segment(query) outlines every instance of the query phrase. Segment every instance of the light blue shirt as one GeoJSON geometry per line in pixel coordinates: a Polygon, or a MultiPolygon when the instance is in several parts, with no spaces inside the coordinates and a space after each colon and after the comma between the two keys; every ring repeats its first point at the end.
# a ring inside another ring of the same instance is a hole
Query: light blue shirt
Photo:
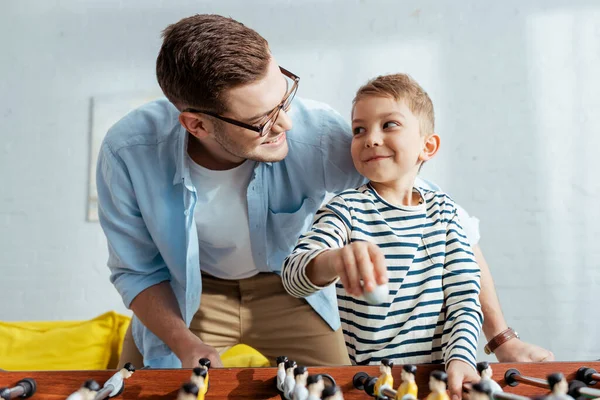
{"type": "MultiPolygon", "coordinates": [[[[169,102],[163,99],[147,104],[131,112],[111,127],[101,146],[97,167],[97,186],[100,223],[107,237],[109,256],[110,279],[122,297],[125,306],[129,307],[133,299],[145,289],[163,281],[169,281],[177,299],[182,316],[188,326],[199,307],[202,284],[200,272],[202,261],[199,256],[198,235],[194,218],[197,194],[202,188],[193,186],[186,160],[188,136],[178,120],[179,111],[169,102]]],[[[287,134],[289,153],[283,161],[272,163],[258,163],[251,177],[247,191],[248,213],[252,253],[259,271],[280,273],[283,261],[293,249],[299,236],[309,228],[313,217],[329,192],[334,193],[364,184],[366,180],[355,171],[350,154],[351,130],[348,121],[327,105],[296,97],[290,115],[294,126],[287,134]]],[[[144,365],[155,368],[181,368],[181,362],[168,347],[134,316],[132,323],[133,337],[144,358],[144,365]]],[[[334,330],[340,327],[335,288],[331,286],[305,299],[334,330]]]]}

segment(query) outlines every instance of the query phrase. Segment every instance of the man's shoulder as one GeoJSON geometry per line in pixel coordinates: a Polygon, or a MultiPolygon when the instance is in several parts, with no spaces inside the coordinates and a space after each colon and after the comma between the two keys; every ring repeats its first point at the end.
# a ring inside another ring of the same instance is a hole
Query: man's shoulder
{"type": "Polygon", "coordinates": [[[103,140],[103,144],[111,148],[111,150],[116,152],[125,147],[137,145],[148,145],[157,144],[174,137],[173,133],[182,128],[178,120],[179,112],[170,101],[164,98],[161,98],[144,104],[130,111],[110,127],[103,140]]]}

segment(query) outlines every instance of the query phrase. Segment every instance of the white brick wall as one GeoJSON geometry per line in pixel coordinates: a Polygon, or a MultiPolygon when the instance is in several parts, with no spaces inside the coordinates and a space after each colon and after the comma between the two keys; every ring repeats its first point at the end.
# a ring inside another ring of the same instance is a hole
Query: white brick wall
{"type": "Polygon", "coordinates": [[[597,177],[600,121],[600,59],[599,4],[594,1],[555,0],[483,2],[477,0],[402,2],[390,0],[264,1],[130,1],[100,0],[49,2],[42,0],[6,1],[0,14],[0,94],[0,273],[3,290],[0,314],[2,320],[90,318],[110,309],[126,312],[108,280],[105,240],[98,224],[85,221],[89,151],[89,100],[91,96],[158,89],[153,69],[163,27],[196,12],[215,12],[233,16],[261,31],[268,39],[281,64],[301,76],[300,95],[326,101],[348,116],[353,91],[372,75],[396,71],[408,71],[423,84],[434,100],[442,142],[441,153],[424,168],[424,174],[445,188],[481,222],[483,250],[491,266],[506,317],[526,340],[551,348],[559,360],[600,359],[600,345],[595,334],[600,327],[598,251],[600,182],[597,177]]]}

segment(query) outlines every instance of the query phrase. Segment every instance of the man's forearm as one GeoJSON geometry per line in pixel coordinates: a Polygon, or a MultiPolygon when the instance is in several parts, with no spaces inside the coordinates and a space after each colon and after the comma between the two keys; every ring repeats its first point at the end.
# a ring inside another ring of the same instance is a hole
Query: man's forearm
{"type": "Polygon", "coordinates": [[[488,341],[508,327],[503,315],[489,267],[478,245],[473,246],[474,254],[481,271],[481,280],[480,301],[484,317],[483,330],[485,336],[488,341]]]}
{"type": "Polygon", "coordinates": [[[132,302],[130,308],[145,326],[158,337],[178,356],[183,349],[180,349],[185,341],[192,334],[187,327],[183,319],[175,296],[169,282],[166,281],[150,287],[141,292],[132,302]]]}

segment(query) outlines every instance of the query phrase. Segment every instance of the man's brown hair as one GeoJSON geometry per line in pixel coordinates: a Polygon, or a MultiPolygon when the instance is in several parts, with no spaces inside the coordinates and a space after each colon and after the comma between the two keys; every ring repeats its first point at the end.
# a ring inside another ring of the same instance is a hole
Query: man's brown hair
{"type": "Polygon", "coordinates": [[[163,42],[156,63],[156,71],[158,83],[166,97],[181,111],[188,107],[222,113],[228,108],[224,94],[230,89],[259,80],[265,76],[271,56],[267,41],[255,31],[233,19],[217,15],[202,14],[185,18],[167,27],[163,32],[163,42]]]}
{"type": "Polygon", "coordinates": [[[353,105],[352,112],[357,101],[369,96],[384,97],[390,97],[398,101],[405,101],[413,114],[419,118],[420,124],[421,135],[425,135],[434,133],[435,126],[434,109],[432,102],[429,96],[419,84],[407,74],[391,74],[379,76],[367,82],[366,84],[359,88],[353,101],[353,105]]]}

